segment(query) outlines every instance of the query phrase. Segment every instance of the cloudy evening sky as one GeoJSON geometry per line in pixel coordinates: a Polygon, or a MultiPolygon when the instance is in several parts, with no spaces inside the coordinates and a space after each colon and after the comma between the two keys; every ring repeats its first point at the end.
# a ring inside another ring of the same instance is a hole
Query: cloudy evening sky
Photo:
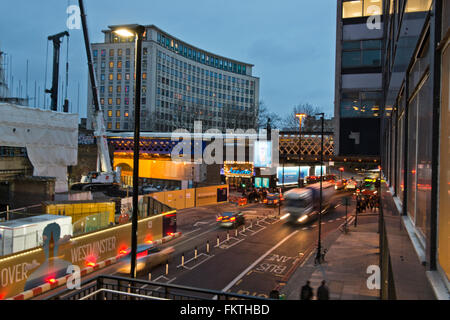
{"type": "MultiPolygon", "coordinates": [[[[227,57],[254,64],[253,75],[260,78],[260,97],[271,110],[285,116],[297,104],[307,102],[321,107],[329,115],[333,115],[335,50],[336,0],[311,1],[301,0],[190,0],[84,0],[86,9],[91,42],[103,42],[103,31],[108,25],[138,23],[143,24],[154,24],[174,36],[202,49],[227,57]]],[[[22,86],[22,96],[25,96],[26,76],[26,61],[29,60],[28,95],[34,97],[35,80],[40,89],[40,104],[43,105],[43,91],[48,36],[66,30],[67,6],[79,3],[75,0],[9,0],[2,3],[2,17],[0,21],[0,49],[12,57],[12,74],[14,78],[14,97],[18,92],[19,79],[22,86]]],[[[82,30],[70,30],[69,55],[69,99],[71,103],[71,111],[76,112],[79,104],[81,117],[86,117],[86,98],[88,73],[82,30]],[[78,83],[81,88],[78,102],[78,83]]],[[[48,44],[47,88],[51,87],[52,44],[48,44]]],[[[62,65],[66,60],[66,48],[64,43],[61,52],[62,65]]],[[[65,69],[61,66],[62,76],[65,69]]],[[[32,100],[29,105],[35,106],[32,100]]]]}

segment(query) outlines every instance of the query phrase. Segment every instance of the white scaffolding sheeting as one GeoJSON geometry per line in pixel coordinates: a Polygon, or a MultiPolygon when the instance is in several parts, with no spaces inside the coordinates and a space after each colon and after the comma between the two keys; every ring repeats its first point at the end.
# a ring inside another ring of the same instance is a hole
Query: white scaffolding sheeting
{"type": "Polygon", "coordinates": [[[0,103],[0,146],[22,147],[26,147],[28,157],[34,169],[33,175],[37,176],[56,177],[55,192],[64,192],[68,191],[67,172],[67,166],[77,165],[78,136],[78,115],[38,109],[20,106],[8,103],[0,103]]]}

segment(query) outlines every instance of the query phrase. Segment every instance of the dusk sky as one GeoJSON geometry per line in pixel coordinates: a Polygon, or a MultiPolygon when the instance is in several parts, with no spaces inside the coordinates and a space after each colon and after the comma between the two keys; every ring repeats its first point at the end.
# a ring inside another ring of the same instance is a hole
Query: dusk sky
{"type": "MultiPolygon", "coordinates": [[[[155,25],[176,37],[202,49],[227,57],[254,64],[253,75],[260,78],[260,99],[264,101],[270,110],[284,116],[297,104],[308,103],[322,107],[328,116],[333,116],[336,25],[336,0],[313,1],[295,0],[270,1],[264,0],[176,0],[154,1],[84,0],[91,42],[103,42],[103,29],[110,25],[138,23],[155,25]]],[[[0,50],[12,56],[12,74],[14,78],[14,97],[18,93],[17,88],[20,80],[24,97],[26,82],[26,61],[29,60],[28,95],[34,98],[35,80],[41,89],[39,100],[42,108],[47,45],[47,37],[66,30],[67,6],[79,4],[77,0],[15,0],[2,3],[2,18],[0,22],[0,50]]],[[[69,55],[69,84],[68,97],[71,102],[71,112],[77,112],[78,100],[78,83],[80,87],[79,102],[81,118],[86,116],[86,102],[88,72],[82,30],[70,30],[69,55]]],[[[47,88],[51,88],[52,43],[48,44],[47,88]]],[[[66,44],[64,41],[61,52],[61,78],[65,77],[64,66],[66,59],[66,44]]],[[[29,104],[34,107],[34,100],[29,104]]]]}

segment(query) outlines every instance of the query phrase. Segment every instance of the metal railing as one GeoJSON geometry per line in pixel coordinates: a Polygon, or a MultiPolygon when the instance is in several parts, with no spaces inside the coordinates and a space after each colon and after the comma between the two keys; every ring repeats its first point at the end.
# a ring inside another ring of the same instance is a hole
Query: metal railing
{"type": "Polygon", "coordinates": [[[268,300],[265,298],[238,294],[206,289],[196,288],[186,286],[162,283],[137,279],[106,275],[101,275],[80,284],[81,289],[66,290],[47,297],[46,300],[216,300],[268,300]]]}

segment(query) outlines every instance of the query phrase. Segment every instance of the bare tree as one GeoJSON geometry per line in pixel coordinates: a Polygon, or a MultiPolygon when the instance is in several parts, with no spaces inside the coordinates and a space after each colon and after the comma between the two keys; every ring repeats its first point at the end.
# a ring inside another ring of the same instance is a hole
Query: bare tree
{"type": "Polygon", "coordinates": [[[308,124],[314,121],[314,116],[315,114],[323,112],[321,107],[315,106],[308,103],[303,103],[293,107],[292,111],[284,118],[282,122],[282,126],[284,130],[299,130],[299,120],[296,116],[297,113],[303,113],[307,115],[303,120],[302,128],[308,128],[308,124]]]}
{"type": "Polygon", "coordinates": [[[260,100],[259,107],[258,119],[258,123],[257,124],[259,129],[264,128],[266,128],[268,119],[270,119],[271,127],[273,129],[277,129],[281,128],[282,123],[282,119],[278,114],[274,112],[270,112],[267,107],[267,106],[263,100],[260,100]]]}

